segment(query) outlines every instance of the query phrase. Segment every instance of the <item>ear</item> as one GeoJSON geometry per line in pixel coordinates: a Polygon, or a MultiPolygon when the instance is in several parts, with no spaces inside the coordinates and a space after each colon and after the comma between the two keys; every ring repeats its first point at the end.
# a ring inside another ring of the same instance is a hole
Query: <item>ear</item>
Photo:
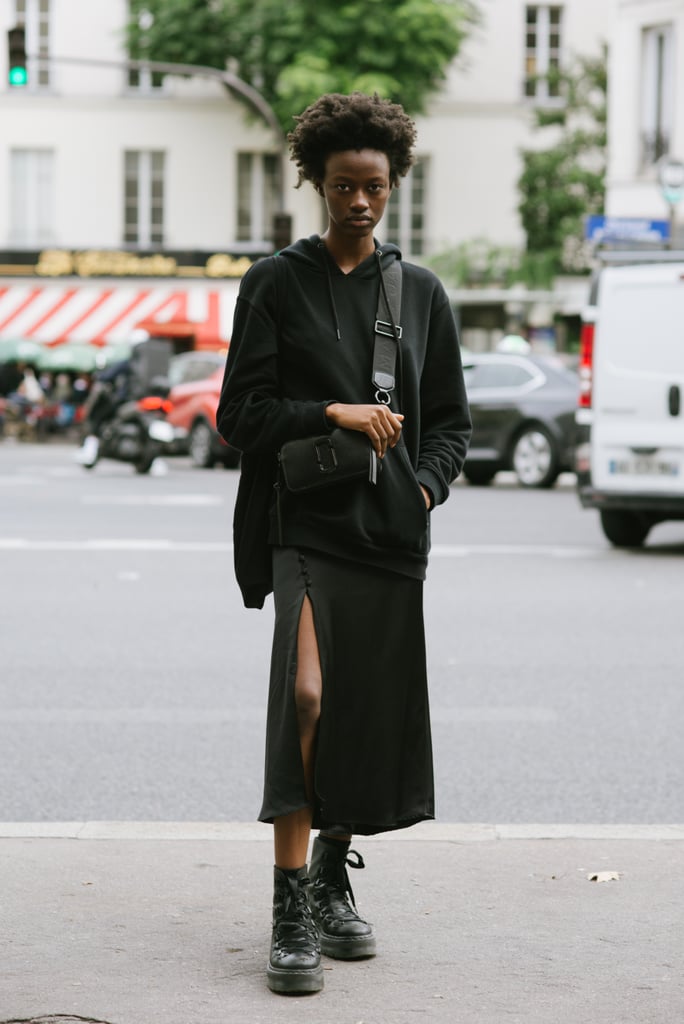
{"type": "Polygon", "coordinates": [[[324,193],[323,189],[322,182],[314,180],[312,183],[315,190],[319,196],[323,197],[324,193]]]}

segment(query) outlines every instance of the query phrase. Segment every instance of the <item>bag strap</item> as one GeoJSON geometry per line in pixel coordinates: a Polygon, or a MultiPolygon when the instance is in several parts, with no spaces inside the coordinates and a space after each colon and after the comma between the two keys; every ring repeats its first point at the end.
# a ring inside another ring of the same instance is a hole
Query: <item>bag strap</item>
{"type": "Polygon", "coordinates": [[[375,399],[380,404],[390,405],[393,392],[396,386],[396,363],[402,331],[400,323],[402,284],[402,272],[399,260],[393,261],[384,272],[381,267],[380,256],[378,252],[378,266],[380,278],[380,285],[378,297],[378,307],[374,328],[374,348],[372,382],[375,389],[375,399]]]}

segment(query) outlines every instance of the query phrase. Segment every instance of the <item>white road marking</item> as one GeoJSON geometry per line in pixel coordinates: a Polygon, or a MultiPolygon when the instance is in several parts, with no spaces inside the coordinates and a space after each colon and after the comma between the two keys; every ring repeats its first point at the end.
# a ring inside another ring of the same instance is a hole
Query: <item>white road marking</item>
{"type": "Polygon", "coordinates": [[[472,545],[445,545],[435,544],[431,550],[431,557],[444,558],[453,558],[466,557],[472,555],[495,556],[536,556],[558,558],[593,557],[606,554],[610,550],[596,547],[525,544],[494,544],[472,545]]]}
{"type": "Polygon", "coordinates": [[[0,538],[0,551],[43,552],[117,552],[174,553],[179,552],[202,553],[231,553],[234,545],[226,542],[182,542],[159,539],[103,539],[81,540],[54,540],[32,541],[20,538],[0,538]]]}
{"type": "MultiPolygon", "coordinates": [[[[266,709],[256,706],[198,708],[190,707],[68,707],[8,708],[0,709],[0,724],[123,724],[213,725],[265,721],[266,709]]],[[[431,713],[432,724],[489,723],[494,724],[515,722],[552,723],[558,720],[558,713],[552,708],[516,706],[501,707],[493,706],[440,708],[433,706],[431,713]]]]}
{"type": "Polygon", "coordinates": [[[208,494],[179,494],[177,495],[85,495],[81,497],[81,503],[85,505],[112,506],[152,506],[175,507],[200,507],[219,506],[225,503],[221,496],[208,494]]]}
{"type": "MultiPolygon", "coordinates": [[[[31,540],[24,538],[0,537],[0,551],[76,551],[93,552],[97,551],[176,552],[209,553],[232,552],[234,546],[228,541],[177,541],[155,538],[115,538],[56,540],[31,540]]],[[[434,545],[431,554],[431,558],[442,559],[462,558],[475,556],[496,557],[588,558],[599,558],[615,556],[620,554],[607,547],[543,545],[505,545],[434,545]]]]}

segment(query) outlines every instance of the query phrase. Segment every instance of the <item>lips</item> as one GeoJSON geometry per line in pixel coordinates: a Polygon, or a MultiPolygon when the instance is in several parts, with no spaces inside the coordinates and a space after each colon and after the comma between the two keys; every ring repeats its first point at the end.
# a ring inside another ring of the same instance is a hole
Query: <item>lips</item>
{"type": "Polygon", "coordinates": [[[347,217],[347,222],[352,224],[359,225],[371,224],[372,222],[371,218],[365,217],[347,217]]]}

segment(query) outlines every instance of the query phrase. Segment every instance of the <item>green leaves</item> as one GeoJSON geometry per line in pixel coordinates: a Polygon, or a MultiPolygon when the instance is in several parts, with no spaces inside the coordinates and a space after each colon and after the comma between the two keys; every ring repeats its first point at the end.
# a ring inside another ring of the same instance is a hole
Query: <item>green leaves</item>
{"type": "Polygon", "coordinates": [[[537,130],[549,136],[549,148],[523,150],[523,171],[518,183],[520,195],[519,210],[527,237],[527,252],[541,265],[553,268],[555,273],[578,269],[576,256],[571,263],[567,254],[577,252],[583,233],[583,220],[586,215],[603,212],[605,190],[606,137],[606,54],[599,58],[579,58],[569,71],[559,75],[564,102],[560,107],[536,109],[537,130]]]}
{"type": "Polygon", "coordinates": [[[127,39],[132,56],[164,61],[201,64],[229,69],[259,90],[275,111],[285,131],[292,129],[293,117],[325,92],[375,91],[402,104],[410,114],[421,111],[429,94],[439,87],[466,34],[478,18],[476,0],[318,0],[172,0],[133,0],[127,39]],[[153,17],[150,27],[141,27],[140,14],[144,9],[153,17]]]}

